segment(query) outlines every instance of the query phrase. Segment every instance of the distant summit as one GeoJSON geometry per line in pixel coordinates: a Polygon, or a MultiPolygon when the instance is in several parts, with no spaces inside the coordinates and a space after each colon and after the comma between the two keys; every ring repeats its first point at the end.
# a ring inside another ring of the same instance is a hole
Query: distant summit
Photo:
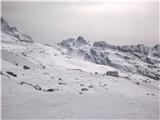
{"type": "Polygon", "coordinates": [[[90,44],[86,41],[88,40],[86,40],[81,36],[79,36],[76,41],[76,45],[83,45],[90,44]]]}
{"type": "Polygon", "coordinates": [[[81,36],[77,37],[77,39],[73,38],[71,38],[64,40],[58,44],[61,45],[63,47],[72,48],[70,47],[75,47],[88,46],[86,45],[90,46],[92,44],[90,42],[86,40],[81,36]]]}
{"type": "Polygon", "coordinates": [[[18,30],[16,27],[10,27],[6,21],[1,17],[1,27],[2,35],[6,34],[10,36],[15,38],[15,41],[21,42],[32,43],[33,41],[31,37],[18,30]]]}

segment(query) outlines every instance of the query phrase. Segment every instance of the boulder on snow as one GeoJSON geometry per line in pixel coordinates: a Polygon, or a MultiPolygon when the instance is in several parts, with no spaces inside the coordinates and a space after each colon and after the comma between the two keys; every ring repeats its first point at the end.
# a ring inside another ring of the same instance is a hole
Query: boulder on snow
{"type": "Polygon", "coordinates": [[[88,89],[86,88],[82,88],[81,91],[88,91],[88,89]]]}
{"type": "Polygon", "coordinates": [[[66,85],[66,83],[64,82],[60,82],[57,84],[62,85],[66,85]]]}
{"type": "Polygon", "coordinates": [[[95,74],[98,74],[98,72],[95,72],[95,74]]]}
{"type": "Polygon", "coordinates": [[[23,68],[24,69],[30,69],[28,66],[24,65],[23,68]]]}
{"type": "Polygon", "coordinates": [[[53,89],[48,89],[47,92],[53,92],[55,90],[53,89]]]}
{"type": "Polygon", "coordinates": [[[107,70],[106,75],[114,76],[115,77],[119,77],[118,71],[108,71],[107,70]]]}
{"type": "Polygon", "coordinates": [[[59,89],[55,88],[48,88],[50,89],[44,91],[49,92],[59,91],[59,89]]]}
{"type": "Polygon", "coordinates": [[[135,82],[136,85],[140,85],[140,83],[139,82],[135,82]]]}
{"type": "Polygon", "coordinates": [[[41,87],[39,85],[35,85],[34,88],[37,90],[41,90],[41,87]]]}
{"type": "Polygon", "coordinates": [[[14,73],[9,71],[7,71],[8,74],[14,77],[16,77],[18,76],[14,73]]]}
{"type": "Polygon", "coordinates": [[[93,85],[89,85],[88,88],[93,88],[93,85]]]}

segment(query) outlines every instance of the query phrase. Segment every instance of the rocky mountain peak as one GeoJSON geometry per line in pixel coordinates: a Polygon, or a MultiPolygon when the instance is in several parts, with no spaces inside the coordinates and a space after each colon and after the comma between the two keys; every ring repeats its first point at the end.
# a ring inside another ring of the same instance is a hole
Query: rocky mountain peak
{"type": "Polygon", "coordinates": [[[80,35],[77,39],[73,38],[71,38],[64,40],[60,43],[58,44],[61,45],[63,47],[71,48],[74,47],[78,47],[86,45],[87,45],[91,44],[81,36],[80,35]]]}
{"type": "Polygon", "coordinates": [[[63,47],[67,47],[68,48],[72,47],[75,43],[75,39],[74,38],[71,38],[64,40],[58,44],[61,45],[63,47]]]}
{"type": "Polygon", "coordinates": [[[6,31],[9,30],[10,27],[6,21],[1,17],[1,29],[2,31],[6,31]]]}
{"type": "Polygon", "coordinates": [[[10,27],[8,23],[7,24],[6,20],[1,17],[1,31],[6,34],[11,36],[17,39],[17,41],[21,42],[32,43],[33,41],[31,37],[26,34],[25,34],[17,29],[16,27],[10,27]]]}
{"type": "Polygon", "coordinates": [[[84,45],[89,43],[81,36],[79,36],[76,41],[76,44],[79,45],[84,45]]]}

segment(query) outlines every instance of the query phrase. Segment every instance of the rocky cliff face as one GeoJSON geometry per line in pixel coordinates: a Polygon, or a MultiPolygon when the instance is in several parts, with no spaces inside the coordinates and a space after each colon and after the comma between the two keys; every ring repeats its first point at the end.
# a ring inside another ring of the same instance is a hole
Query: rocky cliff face
{"type": "Polygon", "coordinates": [[[160,79],[160,71],[158,71],[160,62],[160,45],[156,45],[153,47],[149,47],[142,44],[134,45],[130,45],[116,46],[108,44],[104,41],[102,41],[94,42],[93,45],[82,37],[78,37],[77,40],[73,38],[61,42],[59,45],[64,48],[67,49],[67,53],[66,54],[72,55],[76,53],[76,54],[80,56],[84,59],[91,62],[102,65],[107,65],[122,71],[127,72],[134,74],[139,74],[153,79],[158,80],[160,79]]]}
{"type": "Polygon", "coordinates": [[[160,58],[160,44],[155,45],[152,49],[151,54],[153,57],[157,57],[160,58]]]}
{"type": "Polygon", "coordinates": [[[70,38],[66,40],[61,41],[63,42],[58,43],[59,46],[66,49],[67,51],[66,55],[67,54],[74,56],[77,56],[84,57],[85,54],[89,52],[92,45],[89,41],[85,40],[83,37],[79,36],[77,39],[73,38],[70,38]]]}
{"type": "Polygon", "coordinates": [[[9,36],[13,37],[15,41],[19,42],[32,43],[33,41],[31,37],[16,29],[18,28],[14,27],[10,27],[6,21],[2,18],[1,19],[1,27],[2,35],[7,34],[9,36]]]}

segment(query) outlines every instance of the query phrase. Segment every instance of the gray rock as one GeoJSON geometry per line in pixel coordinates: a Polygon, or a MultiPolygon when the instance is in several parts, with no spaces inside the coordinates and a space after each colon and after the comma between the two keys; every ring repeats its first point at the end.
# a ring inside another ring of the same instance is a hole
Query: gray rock
{"type": "Polygon", "coordinates": [[[107,70],[106,75],[117,77],[119,77],[118,71],[108,71],[107,70]]]}
{"type": "Polygon", "coordinates": [[[154,71],[149,70],[146,68],[141,67],[143,66],[138,66],[137,69],[137,73],[144,76],[148,77],[155,80],[160,80],[160,74],[154,71]]]}
{"type": "Polygon", "coordinates": [[[104,41],[97,41],[99,42],[94,42],[93,46],[95,47],[106,48],[112,49],[116,49],[116,46],[108,44],[104,41]]]}
{"type": "Polygon", "coordinates": [[[151,52],[152,56],[160,58],[160,44],[158,44],[153,47],[151,52]]]}
{"type": "Polygon", "coordinates": [[[88,91],[88,88],[82,88],[81,91],[88,91]]]}

